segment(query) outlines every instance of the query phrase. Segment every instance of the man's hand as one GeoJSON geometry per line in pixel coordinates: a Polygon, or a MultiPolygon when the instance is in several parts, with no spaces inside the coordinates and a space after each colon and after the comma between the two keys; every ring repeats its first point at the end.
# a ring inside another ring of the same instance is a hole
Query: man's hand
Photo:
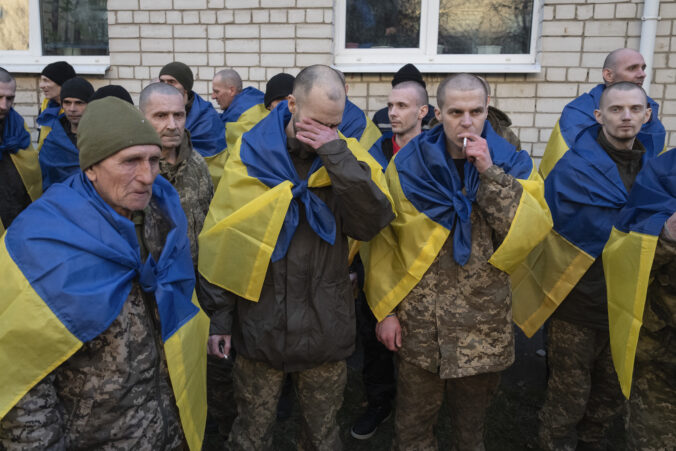
{"type": "Polygon", "coordinates": [[[210,335],[208,341],[208,354],[211,355],[226,359],[229,358],[229,355],[231,347],[231,335],[210,335]]]}
{"type": "Polygon", "coordinates": [[[469,132],[468,132],[458,134],[458,138],[462,139],[467,138],[467,144],[464,150],[466,158],[473,164],[479,173],[483,173],[488,168],[493,165],[492,159],[488,148],[487,141],[480,136],[469,132]]]}
{"type": "Polygon", "coordinates": [[[376,335],[379,341],[388,349],[395,352],[401,348],[402,341],[400,324],[396,315],[389,316],[376,324],[376,335]]]}
{"type": "Polygon", "coordinates": [[[296,138],[301,142],[308,145],[316,150],[323,145],[339,138],[337,130],[333,128],[329,127],[309,118],[303,118],[301,121],[296,123],[296,138]]]}
{"type": "Polygon", "coordinates": [[[676,241],[676,212],[674,212],[667,220],[665,223],[664,227],[667,237],[668,238],[673,241],[676,241]]]}

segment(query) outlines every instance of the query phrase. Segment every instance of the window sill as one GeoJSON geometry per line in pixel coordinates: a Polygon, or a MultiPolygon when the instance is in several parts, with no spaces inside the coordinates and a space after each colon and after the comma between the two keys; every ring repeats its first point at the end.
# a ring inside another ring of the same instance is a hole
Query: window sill
{"type": "MultiPolygon", "coordinates": [[[[487,63],[454,64],[448,63],[436,63],[432,64],[416,63],[416,67],[423,73],[458,73],[462,72],[471,73],[537,73],[541,71],[541,67],[540,63],[530,64],[487,63]]],[[[339,70],[345,73],[395,73],[406,63],[402,62],[401,63],[363,64],[336,64],[335,67],[339,70]]]]}
{"type": "Polygon", "coordinates": [[[19,55],[9,55],[0,51],[0,57],[2,60],[2,67],[13,74],[20,74],[24,73],[31,74],[39,74],[47,64],[57,61],[66,61],[74,67],[75,71],[78,75],[103,75],[110,66],[110,56],[41,56],[19,55]]]}

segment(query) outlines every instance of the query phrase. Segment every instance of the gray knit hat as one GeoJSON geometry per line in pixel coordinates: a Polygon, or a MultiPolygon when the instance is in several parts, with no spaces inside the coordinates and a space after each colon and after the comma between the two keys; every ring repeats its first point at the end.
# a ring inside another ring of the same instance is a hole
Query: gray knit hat
{"type": "Polygon", "coordinates": [[[121,150],[134,146],[151,144],[161,148],[161,140],[152,125],[148,122],[140,111],[127,102],[115,97],[107,97],[89,102],[79,124],[77,135],[80,167],[84,170],[116,153],[121,150]]]}
{"type": "Polygon", "coordinates": [[[160,71],[159,76],[165,75],[169,75],[175,78],[183,87],[186,91],[190,92],[192,89],[194,81],[194,77],[192,72],[190,68],[183,63],[179,62],[173,62],[164,66],[160,71]]]}

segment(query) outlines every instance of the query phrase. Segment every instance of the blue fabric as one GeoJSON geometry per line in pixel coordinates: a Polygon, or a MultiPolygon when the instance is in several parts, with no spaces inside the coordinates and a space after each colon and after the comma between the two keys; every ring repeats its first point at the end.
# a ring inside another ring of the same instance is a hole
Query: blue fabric
{"type": "Polygon", "coordinates": [[[369,151],[370,155],[380,164],[384,172],[387,167],[388,163],[389,163],[382,149],[382,145],[384,140],[392,138],[387,138],[383,135],[376,141],[369,151]]]}
{"type": "Polygon", "coordinates": [[[225,128],[212,104],[201,97],[193,91],[194,98],[191,110],[186,119],[185,127],[190,133],[190,138],[194,149],[204,157],[209,157],[220,153],[226,148],[225,133],[225,128]]]}
{"type": "Polygon", "coordinates": [[[98,194],[84,174],[80,173],[53,187],[25,210],[6,231],[6,247],[9,253],[32,287],[71,333],[84,342],[90,341],[106,330],[118,315],[131,290],[133,280],[138,278],[144,292],[154,292],[161,320],[162,337],[164,341],[200,311],[191,302],[195,280],[187,231],[187,221],[176,192],[169,182],[158,176],[153,186],[153,198],[172,225],[160,258],[156,263],[151,255],[142,263],[134,223],[116,213],[98,194]]]}
{"type": "Polygon", "coordinates": [[[360,141],[367,124],[366,117],[363,111],[348,99],[346,98],[345,107],[341,123],[338,128],[343,135],[348,138],[354,138],[360,141]]]}
{"type": "Polygon", "coordinates": [[[62,107],[58,103],[53,100],[50,100],[47,105],[45,109],[41,111],[36,120],[37,123],[41,126],[48,125],[59,116],[59,113],[62,107]]]}
{"type": "MultiPolygon", "coordinates": [[[[594,114],[594,110],[599,108],[601,95],[605,88],[605,84],[599,84],[590,91],[576,98],[565,107],[559,121],[559,128],[566,143],[570,149],[588,128],[598,126],[594,114]]],[[[650,120],[642,126],[638,138],[645,148],[650,157],[656,156],[664,149],[666,134],[664,127],[658,118],[659,106],[654,100],[648,97],[648,102],[653,111],[650,120]]]]}
{"type": "MultiPolygon", "coordinates": [[[[306,216],[310,227],[325,241],[333,245],[336,237],[336,223],[333,214],[327,205],[308,188],[308,179],[301,180],[295,169],[287,148],[286,126],[291,118],[287,102],[283,100],[271,113],[248,132],[243,134],[240,149],[240,157],[247,170],[249,176],[257,178],[268,187],[272,188],[288,180],[293,183],[292,192],[293,196],[270,261],[276,262],[285,256],[299,222],[299,200],[304,204],[306,216]]],[[[324,165],[318,155],[313,162],[308,173],[308,178],[324,165]]]]}
{"type": "MultiPolygon", "coordinates": [[[[596,258],[600,255],[609,237],[617,215],[626,202],[628,195],[615,163],[596,140],[600,129],[598,125],[588,129],[579,137],[577,142],[557,163],[545,181],[545,197],[551,211],[554,223],[554,230],[578,247],[596,258]]],[[[643,158],[643,166],[652,157],[646,153],[643,158]]]]}
{"type": "Polygon", "coordinates": [[[39,160],[42,176],[42,184],[43,192],[47,190],[52,184],[64,181],[73,174],[80,172],[79,159],[79,150],[72,142],[63,127],[59,119],[66,116],[63,114],[47,124],[52,129],[45,139],[39,153],[39,160]]]}
{"type": "MultiPolygon", "coordinates": [[[[416,209],[447,229],[453,231],[453,248],[455,261],[461,265],[466,264],[469,259],[471,250],[471,227],[470,216],[473,203],[480,183],[479,173],[471,162],[465,160],[464,169],[464,184],[461,180],[455,165],[446,150],[446,142],[442,124],[427,132],[415,137],[395,155],[394,159],[403,193],[416,209]]],[[[487,140],[493,163],[515,178],[527,179],[533,169],[532,160],[526,151],[516,151],[515,147],[495,133],[487,120],[481,136],[487,140]]]]}
{"type": "Polygon", "coordinates": [[[255,105],[264,103],[264,92],[252,87],[247,87],[234,97],[232,102],[228,108],[220,114],[220,118],[224,125],[229,122],[236,122],[243,113],[255,105]]]}
{"type": "Polygon", "coordinates": [[[2,138],[0,145],[0,160],[2,159],[5,153],[15,153],[30,146],[31,141],[30,134],[24,127],[24,118],[11,107],[7,116],[6,115],[2,138]]]}
{"type": "Polygon", "coordinates": [[[631,231],[655,236],[659,235],[666,221],[676,210],[676,148],[671,150],[648,162],[638,175],[634,183],[628,200],[618,217],[615,226],[619,230],[627,233],[631,231]]]}

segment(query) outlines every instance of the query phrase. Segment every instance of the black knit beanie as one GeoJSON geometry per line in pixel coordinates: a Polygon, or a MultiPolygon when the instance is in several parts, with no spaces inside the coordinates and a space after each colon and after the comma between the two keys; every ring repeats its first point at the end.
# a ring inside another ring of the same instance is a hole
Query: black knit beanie
{"type": "Polygon", "coordinates": [[[96,90],[91,97],[89,101],[91,101],[107,97],[115,97],[134,105],[132,98],[128,91],[123,87],[119,85],[106,85],[96,90]]]}
{"type": "Polygon", "coordinates": [[[292,93],[295,77],[289,74],[283,73],[279,73],[272,77],[266,84],[266,88],[264,98],[264,104],[267,109],[274,100],[284,98],[292,93]]]}
{"type": "Polygon", "coordinates": [[[190,68],[183,63],[179,62],[173,62],[164,66],[160,71],[159,76],[166,75],[174,77],[183,87],[186,91],[190,92],[192,89],[194,81],[194,77],[192,72],[190,68]]]}
{"type": "Polygon", "coordinates": [[[414,65],[409,63],[404,66],[397,71],[394,76],[391,82],[393,86],[406,81],[413,81],[421,84],[423,88],[426,88],[426,84],[422,77],[421,72],[414,65]]]}
{"type": "Polygon", "coordinates": [[[61,88],[60,97],[62,100],[68,98],[75,98],[83,101],[87,104],[94,93],[93,86],[86,80],[80,77],[75,77],[66,81],[61,88]]]}
{"type": "Polygon", "coordinates": [[[42,70],[41,75],[43,75],[51,80],[61,86],[68,80],[76,76],[74,68],[68,63],[64,61],[57,61],[59,62],[50,63],[42,70]]]}

